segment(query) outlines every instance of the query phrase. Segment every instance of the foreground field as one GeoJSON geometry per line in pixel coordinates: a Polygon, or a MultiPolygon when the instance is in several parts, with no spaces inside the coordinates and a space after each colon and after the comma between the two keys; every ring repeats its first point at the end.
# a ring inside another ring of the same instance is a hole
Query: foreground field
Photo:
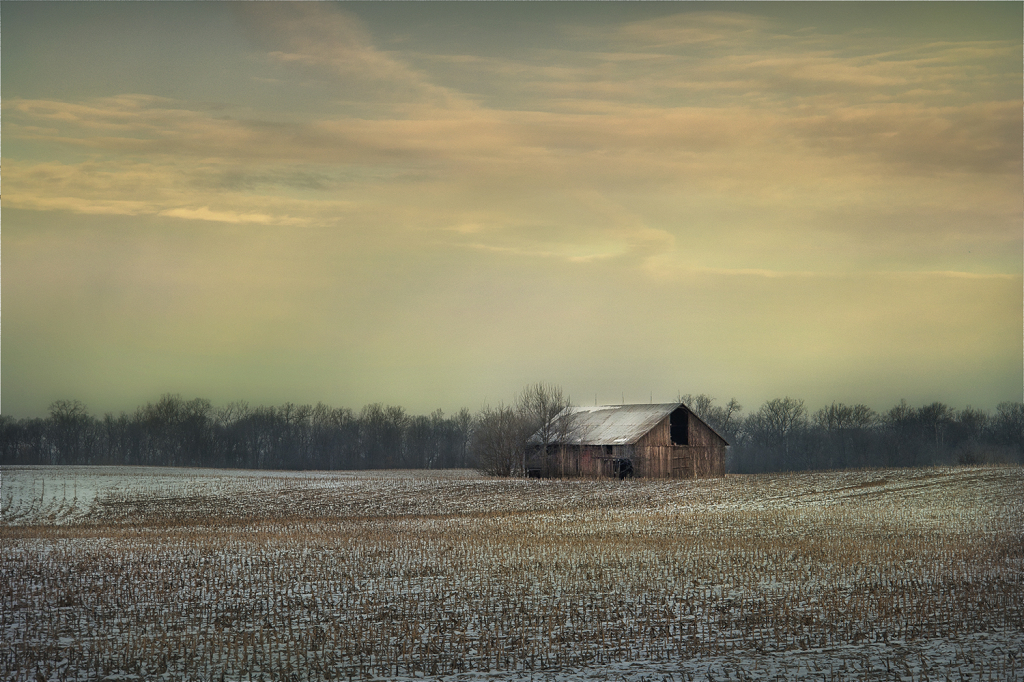
{"type": "Polygon", "coordinates": [[[480,478],[471,472],[301,473],[200,470],[4,467],[0,500],[0,679],[96,680],[100,679],[305,680],[365,678],[686,680],[761,679],[931,679],[1012,680],[1024,678],[1024,472],[1017,467],[896,470],[741,477],[704,481],[513,481],[480,478]]]}

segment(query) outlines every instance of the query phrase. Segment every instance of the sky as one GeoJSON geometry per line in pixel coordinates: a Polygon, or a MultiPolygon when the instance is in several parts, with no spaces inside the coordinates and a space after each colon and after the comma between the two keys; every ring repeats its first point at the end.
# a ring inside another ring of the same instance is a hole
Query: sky
{"type": "Polygon", "coordinates": [[[253,404],[317,403],[355,408],[378,401],[419,413],[506,402],[535,381],[560,386],[578,404],[673,401],[681,393],[738,399],[748,412],[769,399],[791,395],[813,409],[837,401],[885,410],[900,401],[986,408],[1021,399],[1024,382],[1024,172],[1022,168],[1022,3],[908,3],[4,3],[0,8],[3,187],[0,216],[0,409],[6,416],[42,416],[56,399],[79,399],[95,414],[129,411],[166,393],[253,404]]]}

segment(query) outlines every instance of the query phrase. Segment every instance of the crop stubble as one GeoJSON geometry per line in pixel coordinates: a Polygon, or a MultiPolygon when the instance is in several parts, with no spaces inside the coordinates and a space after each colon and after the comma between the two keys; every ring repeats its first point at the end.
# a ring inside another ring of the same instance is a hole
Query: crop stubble
{"type": "Polygon", "coordinates": [[[0,559],[0,676],[31,680],[38,669],[47,679],[153,678],[258,680],[443,677],[466,678],[725,679],[735,676],[835,679],[1005,679],[1022,678],[1024,651],[1024,472],[1017,467],[892,470],[739,477],[708,481],[508,481],[460,473],[302,474],[143,469],[93,470],[28,467],[4,469],[0,559]],[[33,495],[68,476],[79,477],[83,500],[33,495]]]}

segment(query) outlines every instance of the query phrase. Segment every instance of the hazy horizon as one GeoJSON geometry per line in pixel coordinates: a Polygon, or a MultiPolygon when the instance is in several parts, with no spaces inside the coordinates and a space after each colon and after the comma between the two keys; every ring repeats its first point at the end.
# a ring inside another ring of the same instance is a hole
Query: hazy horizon
{"type": "Polygon", "coordinates": [[[509,402],[528,383],[559,385],[580,404],[670,402],[680,393],[739,399],[748,413],[770,398],[792,396],[812,410],[835,400],[885,410],[902,400],[991,410],[1002,401],[1021,401],[1024,381],[1023,5],[1017,3],[76,3],[3,3],[3,163],[0,407],[6,416],[42,416],[55,399],[81,399],[93,414],[130,411],[167,393],[264,405],[319,403],[356,409],[380,401],[419,414],[509,402]]]}

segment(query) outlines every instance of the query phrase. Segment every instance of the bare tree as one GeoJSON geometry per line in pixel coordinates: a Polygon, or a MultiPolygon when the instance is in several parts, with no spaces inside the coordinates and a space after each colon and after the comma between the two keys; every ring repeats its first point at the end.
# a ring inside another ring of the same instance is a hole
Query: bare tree
{"type": "Polygon", "coordinates": [[[695,395],[687,394],[677,396],[677,401],[686,405],[695,415],[718,433],[730,441],[734,440],[739,424],[738,415],[743,408],[736,398],[732,398],[724,408],[714,405],[715,399],[705,394],[695,395]]]}
{"type": "Polygon", "coordinates": [[[493,475],[526,475],[530,453],[536,453],[542,466],[547,466],[550,453],[571,440],[575,434],[576,416],[570,408],[569,400],[559,387],[538,383],[526,387],[511,406],[502,404],[496,408],[484,407],[477,419],[471,441],[470,453],[482,470],[493,475]]]}
{"type": "Polygon", "coordinates": [[[57,400],[50,405],[50,439],[53,449],[47,463],[58,464],[91,463],[92,447],[95,437],[91,430],[92,420],[84,404],[77,400],[57,400]]]}
{"type": "Polygon", "coordinates": [[[877,415],[868,406],[861,404],[852,406],[834,402],[832,404],[817,411],[813,418],[814,423],[822,430],[826,447],[823,460],[820,464],[832,468],[843,468],[852,464],[851,459],[854,455],[855,441],[860,431],[873,425],[877,419],[877,415]]]}
{"type": "Polygon", "coordinates": [[[913,438],[913,428],[916,418],[917,410],[907,404],[906,400],[902,400],[883,415],[883,422],[891,442],[892,452],[889,462],[893,465],[902,466],[915,464],[916,457],[912,450],[914,445],[913,438]]]}
{"type": "Polygon", "coordinates": [[[458,466],[464,468],[472,465],[470,453],[475,420],[469,409],[463,408],[453,417],[454,428],[457,435],[457,442],[458,466]]]}
{"type": "Polygon", "coordinates": [[[799,438],[806,429],[807,423],[806,411],[803,401],[788,397],[771,400],[762,405],[757,412],[750,414],[745,421],[744,430],[751,443],[756,449],[769,456],[772,461],[758,463],[758,468],[763,470],[768,469],[789,470],[806,468],[807,463],[801,455],[806,455],[797,446],[799,438]]]}
{"type": "Polygon", "coordinates": [[[571,442],[576,435],[577,416],[571,409],[570,401],[560,387],[539,383],[525,387],[516,400],[516,410],[520,415],[527,431],[526,440],[523,444],[523,460],[522,469],[525,474],[527,467],[527,456],[530,451],[536,451],[539,456],[541,465],[549,469],[551,453],[571,442]]]}
{"type": "Polygon", "coordinates": [[[955,413],[952,408],[939,401],[925,406],[917,410],[917,418],[922,429],[934,443],[933,460],[939,459],[946,452],[946,434],[949,427],[953,422],[955,413]]]}
{"type": "Polygon", "coordinates": [[[993,422],[995,440],[1002,445],[1009,447],[1019,462],[1024,458],[1024,403],[1004,402],[999,404],[993,422]]]}
{"type": "Polygon", "coordinates": [[[705,394],[700,394],[695,396],[691,394],[677,395],[677,401],[686,405],[699,418],[707,424],[714,408],[713,404],[715,400],[714,398],[705,394]]]}
{"type": "Polygon", "coordinates": [[[500,404],[495,409],[485,405],[479,416],[471,440],[470,451],[480,469],[485,473],[496,476],[510,476],[521,471],[527,429],[519,412],[511,406],[500,404]]]}

